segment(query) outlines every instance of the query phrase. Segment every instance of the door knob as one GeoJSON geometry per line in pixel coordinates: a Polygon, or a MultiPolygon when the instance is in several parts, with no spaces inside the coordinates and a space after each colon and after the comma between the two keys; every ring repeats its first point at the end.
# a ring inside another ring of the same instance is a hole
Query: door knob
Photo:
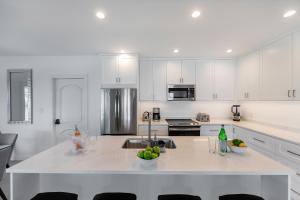
{"type": "Polygon", "coordinates": [[[60,119],[56,119],[55,121],[55,125],[57,125],[61,124],[60,119]]]}

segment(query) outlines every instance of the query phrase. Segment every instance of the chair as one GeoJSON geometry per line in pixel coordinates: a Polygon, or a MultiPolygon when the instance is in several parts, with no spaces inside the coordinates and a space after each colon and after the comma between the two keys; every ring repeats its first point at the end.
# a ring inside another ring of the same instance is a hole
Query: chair
{"type": "Polygon", "coordinates": [[[127,193],[100,193],[102,194],[98,194],[92,199],[95,200],[136,200],[137,198],[135,194],[127,193]]]}
{"type": "MultiPolygon", "coordinates": [[[[11,149],[11,146],[7,146],[7,147],[0,149],[0,181],[1,181],[5,172],[6,168],[7,161],[9,157],[11,149]]],[[[4,193],[2,189],[1,188],[0,186],[0,196],[3,200],[7,200],[7,198],[4,193]]]]}
{"type": "Polygon", "coordinates": [[[78,196],[77,194],[61,192],[48,192],[44,193],[40,193],[33,197],[31,200],[78,200],[78,196]]]}
{"type": "Polygon", "coordinates": [[[244,194],[231,194],[227,195],[224,195],[219,197],[219,200],[265,200],[262,198],[254,195],[244,194]]]}
{"type": "Polygon", "coordinates": [[[0,135],[0,145],[10,145],[11,147],[9,157],[7,161],[6,167],[8,168],[10,166],[10,162],[13,150],[18,136],[18,134],[13,134],[3,133],[1,134],[0,135]]]}
{"type": "Polygon", "coordinates": [[[160,195],[158,196],[158,200],[200,200],[202,199],[198,196],[189,195],[181,194],[168,194],[166,195],[160,195]]]}

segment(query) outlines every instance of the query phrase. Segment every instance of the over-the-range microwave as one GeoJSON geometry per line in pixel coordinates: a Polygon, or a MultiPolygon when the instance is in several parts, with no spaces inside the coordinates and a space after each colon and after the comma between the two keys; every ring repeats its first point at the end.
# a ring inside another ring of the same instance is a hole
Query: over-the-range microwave
{"type": "Polygon", "coordinates": [[[183,85],[179,84],[175,85],[174,84],[170,84],[167,86],[168,94],[168,101],[195,101],[195,85],[183,85]]]}

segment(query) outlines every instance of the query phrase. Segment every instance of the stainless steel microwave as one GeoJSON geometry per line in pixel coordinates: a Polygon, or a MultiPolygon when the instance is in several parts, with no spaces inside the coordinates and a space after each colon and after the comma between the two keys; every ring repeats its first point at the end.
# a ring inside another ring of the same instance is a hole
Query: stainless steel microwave
{"type": "Polygon", "coordinates": [[[168,85],[168,101],[195,101],[195,85],[168,85]]]}

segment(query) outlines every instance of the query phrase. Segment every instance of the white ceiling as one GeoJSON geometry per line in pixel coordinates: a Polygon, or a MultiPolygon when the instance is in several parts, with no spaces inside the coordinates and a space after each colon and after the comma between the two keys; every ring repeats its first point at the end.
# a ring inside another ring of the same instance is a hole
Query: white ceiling
{"type": "Polygon", "coordinates": [[[96,54],[102,52],[118,52],[122,49],[145,56],[165,57],[174,56],[173,49],[177,48],[181,51],[175,56],[190,57],[218,57],[235,56],[248,52],[269,40],[300,26],[300,0],[294,0],[0,0],[0,55],[79,55],[96,54]],[[282,17],[283,13],[291,8],[299,11],[296,15],[288,19],[282,17]],[[96,12],[100,10],[106,13],[107,18],[102,21],[95,17],[96,12]],[[201,16],[197,19],[190,18],[192,11],[197,9],[201,11],[201,16]],[[224,52],[229,48],[233,49],[232,55],[224,52]]]}

